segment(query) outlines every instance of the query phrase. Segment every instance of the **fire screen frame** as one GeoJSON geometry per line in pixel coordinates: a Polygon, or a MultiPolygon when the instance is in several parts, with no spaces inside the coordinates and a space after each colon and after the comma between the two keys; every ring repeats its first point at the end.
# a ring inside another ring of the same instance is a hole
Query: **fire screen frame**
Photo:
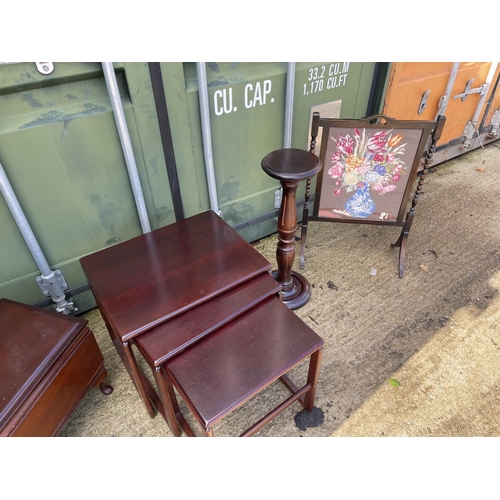
{"type": "Polygon", "coordinates": [[[316,137],[322,128],[320,158],[324,166],[317,178],[313,212],[309,215],[310,182],[307,181],[302,226],[300,268],[304,269],[305,249],[308,221],[355,223],[404,227],[399,237],[392,247],[400,247],[399,264],[399,278],[403,276],[404,259],[407,240],[424,180],[432,163],[432,158],[446,120],[444,116],[438,116],[435,121],[410,120],[399,120],[380,114],[360,119],[340,119],[320,118],[319,113],[314,113],[313,118],[311,146],[310,151],[315,152],[316,137]],[[410,209],[404,217],[418,173],[420,177],[415,190],[410,209]]]}

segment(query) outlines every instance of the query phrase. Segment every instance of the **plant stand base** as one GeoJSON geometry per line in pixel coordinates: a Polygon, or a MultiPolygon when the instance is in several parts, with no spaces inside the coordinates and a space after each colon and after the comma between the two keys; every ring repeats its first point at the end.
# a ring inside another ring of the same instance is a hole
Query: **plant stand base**
{"type": "MultiPolygon", "coordinates": [[[[311,286],[308,280],[304,276],[292,270],[291,274],[292,280],[292,286],[285,290],[283,287],[281,294],[282,302],[292,310],[300,308],[308,302],[311,296],[311,286]]],[[[278,271],[276,269],[271,275],[277,280],[278,271]]]]}

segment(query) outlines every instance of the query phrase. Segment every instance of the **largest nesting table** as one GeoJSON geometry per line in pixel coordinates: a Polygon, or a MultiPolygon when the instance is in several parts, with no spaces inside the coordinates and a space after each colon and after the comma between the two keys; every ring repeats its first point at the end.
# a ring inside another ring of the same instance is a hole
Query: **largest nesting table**
{"type": "MultiPolygon", "coordinates": [[[[279,301],[280,284],[270,276],[271,264],[218,216],[212,210],[202,213],[81,258],[81,264],[112,340],[151,417],[155,416],[154,405],[165,419],[175,436],[180,434],[179,423],[189,436],[192,432],[179,412],[169,377],[169,362],[174,363],[199,345],[203,347],[202,339],[225,330],[224,325],[234,329],[234,320],[269,298],[279,301]],[[160,395],[155,390],[138,365],[132,347],[135,343],[153,371],[160,395]]],[[[312,339],[316,352],[321,346],[322,340],[317,336],[312,339]]],[[[197,368],[195,363],[186,373],[195,373],[197,368]]],[[[315,385],[313,380],[314,389],[308,398],[311,407],[315,385]]],[[[177,370],[181,375],[185,376],[186,370],[177,370]]],[[[315,361],[316,373],[320,363],[315,361]]],[[[290,392],[297,392],[292,384],[290,392]]]]}

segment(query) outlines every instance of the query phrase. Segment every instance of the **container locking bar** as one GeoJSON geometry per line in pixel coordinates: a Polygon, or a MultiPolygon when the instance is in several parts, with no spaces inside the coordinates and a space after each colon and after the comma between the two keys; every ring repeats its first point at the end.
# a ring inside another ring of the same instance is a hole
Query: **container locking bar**
{"type": "Polygon", "coordinates": [[[476,88],[471,88],[474,81],[474,77],[467,82],[463,93],[453,96],[454,100],[459,98],[464,102],[469,95],[474,94],[479,94],[482,96],[486,93],[490,85],[486,83],[476,88]]]}
{"type": "Polygon", "coordinates": [[[76,312],[73,302],[67,302],[64,291],[68,286],[60,270],[52,271],[42,251],[16,196],[2,165],[0,163],[0,190],[25,241],[32,256],[41,272],[41,276],[37,277],[36,280],[41,289],[43,294],[48,297],[50,296],[55,304],[56,311],[65,314],[70,314],[76,312]]]}

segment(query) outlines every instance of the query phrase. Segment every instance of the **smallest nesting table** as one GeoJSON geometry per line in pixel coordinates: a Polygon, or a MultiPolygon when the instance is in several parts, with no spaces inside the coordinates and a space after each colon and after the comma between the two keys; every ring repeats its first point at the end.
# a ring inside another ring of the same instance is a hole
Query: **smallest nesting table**
{"type": "Polygon", "coordinates": [[[279,180],[283,189],[283,195],[278,217],[278,242],[276,255],[277,259],[278,269],[274,274],[276,278],[282,285],[282,301],[292,309],[296,309],[306,304],[311,296],[311,286],[305,277],[291,269],[295,258],[295,234],[297,227],[296,196],[296,190],[301,181],[315,176],[322,168],[322,163],[316,155],[305,150],[289,148],[274,151],[265,156],[261,163],[262,169],[270,176],[279,180]]]}
{"type": "MultiPolygon", "coordinates": [[[[162,336],[167,341],[166,332],[158,330],[136,338],[137,346],[153,370],[160,390],[160,396],[165,407],[170,407],[175,434],[180,435],[176,425],[178,421],[189,436],[195,435],[180,412],[173,387],[180,394],[207,436],[213,436],[215,425],[237,408],[279,379],[291,393],[288,398],[241,434],[242,437],[252,436],[270,421],[297,401],[308,411],[312,411],[316,392],[324,341],[295,314],[274,295],[270,295],[233,320],[192,345],[177,356],[161,355],[162,336]],[[306,383],[299,389],[286,374],[308,357],[309,361],[306,383]]],[[[220,297],[212,300],[215,309],[227,299],[220,297]]]]}

